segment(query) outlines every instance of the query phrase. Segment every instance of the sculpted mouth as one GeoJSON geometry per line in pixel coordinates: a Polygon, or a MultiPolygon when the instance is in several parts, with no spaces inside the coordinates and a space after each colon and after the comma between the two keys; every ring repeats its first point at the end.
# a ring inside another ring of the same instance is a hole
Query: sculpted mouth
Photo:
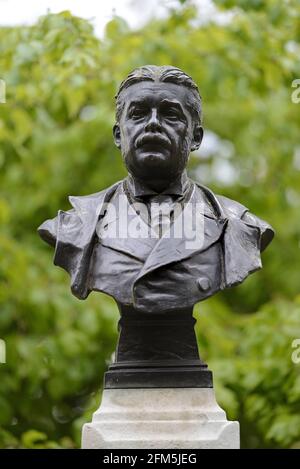
{"type": "Polygon", "coordinates": [[[163,148],[165,149],[169,149],[171,145],[168,138],[164,136],[158,135],[145,135],[141,137],[136,141],[136,148],[142,147],[145,151],[150,150],[159,151],[163,148]]]}
{"type": "Polygon", "coordinates": [[[139,147],[141,148],[146,152],[152,152],[157,153],[161,152],[161,151],[166,149],[166,146],[164,146],[160,143],[154,142],[150,142],[152,143],[145,143],[139,147]]]}

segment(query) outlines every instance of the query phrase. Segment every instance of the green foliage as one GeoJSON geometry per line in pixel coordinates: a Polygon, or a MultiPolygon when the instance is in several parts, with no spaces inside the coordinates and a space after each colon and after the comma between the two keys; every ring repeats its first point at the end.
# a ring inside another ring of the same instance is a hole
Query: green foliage
{"type": "Polygon", "coordinates": [[[103,295],[93,293],[84,303],[76,300],[69,291],[69,279],[65,273],[52,266],[50,249],[37,238],[36,228],[42,221],[55,215],[58,208],[68,209],[67,194],[77,195],[95,192],[122,178],[125,173],[119,154],[112,141],[111,128],[114,121],[114,97],[118,84],[133,67],[148,63],[177,65],[190,74],[200,86],[204,107],[204,124],[206,129],[216,134],[220,144],[207,155],[201,150],[190,159],[190,174],[216,191],[240,201],[275,227],[278,236],[263,256],[264,269],[239,286],[196,306],[201,315],[197,329],[203,355],[214,371],[218,397],[230,417],[240,420],[244,447],[288,447],[300,445],[299,407],[300,397],[299,365],[291,363],[292,341],[299,337],[300,195],[299,107],[291,101],[292,81],[300,76],[299,53],[300,47],[299,4],[296,0],[248,1],[235,2],[218,0],[216,4],[224,11],[234,8],[234,14],[228,23],[210,22],[203,24],[191,1],[180,1],[164,20],[150,22],[141,30],[131,31],[123,19],[116,17],[107,25],[104,40],[97,40],[89,23],[66,12],[41,18],[34,27],[0,28],[0,78],[6,80],[7,104],[0,104],[0,335],[7,343],[7,365],[0,364],[0,447],[73,447],[79,445],[81,427],[99,403],[98,391],[105,368],[115,346],[117,311],[112,301],[103,295]]]}
{"type": "Polygon", "coordinates": [[[199,305],[196,311],[201,313],[196,330],[205,356],[214,372],[217,397],[219,402],[228,411],[229,417],[240,421],[243,446],[260,448],[273,447],[288,447],[299,442],[300,406],[300,367],[292,364],[292,338],[300,336],[300,295],[293,302],[286,300],[275,300],[261,307],[258,313],[250,315],[235,315],[225,304],[211,298],[203,308],[199,305]],[[212,308],[215,314],[208,314],[212,308]]]}

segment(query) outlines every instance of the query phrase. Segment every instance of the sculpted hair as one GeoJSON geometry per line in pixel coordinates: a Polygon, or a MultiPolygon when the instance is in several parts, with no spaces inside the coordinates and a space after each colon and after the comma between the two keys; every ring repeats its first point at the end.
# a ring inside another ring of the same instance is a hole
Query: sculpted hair
{"type": "Polygon", "coordinates": [[[177,67],[169,66],[163,66],[147,65],[135,69],[123,80],[115,97],[116,99],[116,121],[119,122],[125,103],[122,96],[122,92],[131,86],[142,81],[163,82],[167,82],[179,85],[184,86],[190,90],[191,99],[189,100],[188,105],[195,121],[202,123],[202,112],[201,97],[197,86],[191,77],[177,67]]]}

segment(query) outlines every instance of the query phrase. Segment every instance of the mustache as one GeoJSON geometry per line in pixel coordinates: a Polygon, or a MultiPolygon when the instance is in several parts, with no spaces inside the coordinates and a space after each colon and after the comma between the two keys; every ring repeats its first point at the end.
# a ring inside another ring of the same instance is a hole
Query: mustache
{"type": "Polygon", "coordinates": [[[162,134],[148,133],[142,135],[138,137],[135,143],[135,148],[138,148],[146,144],[152,144],[161,145],[161,146],[166,148],[170,148],[171,144],[169,138],[162,134]]]}

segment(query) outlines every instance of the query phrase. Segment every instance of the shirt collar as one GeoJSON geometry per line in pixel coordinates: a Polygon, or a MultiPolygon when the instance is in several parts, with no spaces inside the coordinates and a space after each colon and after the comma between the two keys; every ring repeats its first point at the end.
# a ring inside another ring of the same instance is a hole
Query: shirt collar
{"type": "MultiPolygon", "coordinates": [[[[130,191],[134,197],[142,198],[146,196],[157,195],[158,193],[153,190],[145,185],[140,181],[136,179],[129,173],[126,179],[127,185],[130,191]]],[[[170,195],[183,196],[188,186],[188,179],[187,174],[185,169],[182,174],[175,180],[171,182],[171,183],[165,190],[161,192],[161,194],[170,195]]]]}

